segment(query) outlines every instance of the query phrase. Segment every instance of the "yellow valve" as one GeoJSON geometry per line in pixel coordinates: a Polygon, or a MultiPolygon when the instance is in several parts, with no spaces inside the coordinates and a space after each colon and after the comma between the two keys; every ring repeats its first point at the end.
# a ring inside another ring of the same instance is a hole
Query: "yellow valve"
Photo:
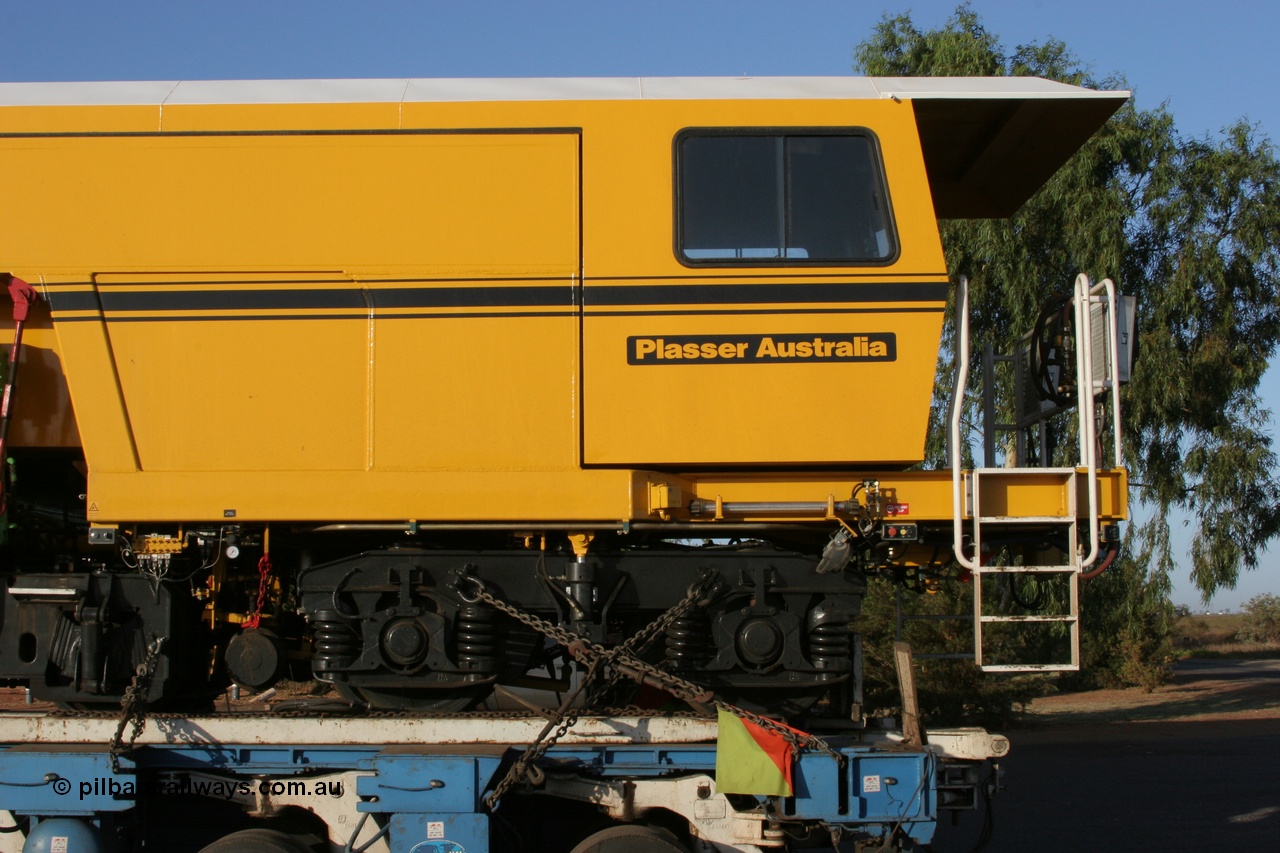
{"type": "Polygon", "coordinates": [[[143,537],[139,546],[134,549],[135,553],[142,555],[165,554],[173,554],[181,552],[185,546],[185,540],[167,535],[156,534],[143,537]]]}
{"type": "Polygon", "coordinates": [[[578,533],[570,533],[568,537],[576,557],[584,557],[588,554],[589,547],[594,538],[594,533],[580,532],[578,533]]]}

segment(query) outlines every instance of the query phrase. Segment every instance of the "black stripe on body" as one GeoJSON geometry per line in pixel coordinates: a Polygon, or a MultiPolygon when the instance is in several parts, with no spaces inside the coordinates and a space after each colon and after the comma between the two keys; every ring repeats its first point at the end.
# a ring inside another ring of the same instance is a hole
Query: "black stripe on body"
{"type": "MultiPolygon", "coordinates": [[[[56,314],[102,310],[111,321],[137,320],[284,319],[279,314],[191,315],[183,312],[339,311],[343,314],[290,315],[289,319],[329,319],[367,317],[371,309],[379,319],[411,316],[381,312],[441,309],[458,309],[464,313],[419,316],[517,316],[488,310],[468,311],[464,309],[526,309],[519,316],[576,314],[580,301],[589,316],[609,316],[693,314],[916,312],[941,311],[951,285],[931,282],[877,283],[823,282],[788,283],[590,284],[560,278],[526,286],[487,284],[451,286],[268,288],[225,287],[220,289],[179,290],[108,285],[94,291],[50,292],[50,306],[56,314]],[[880,303],[932,303],[900,308],[871,307],[880,303]],[[758,309],[731,308],[749,304],[776,306],[758,309]],[[804,308],[837,304],[845,307],[804,308]],[[118,317],[122,312],[144,316],[118,317]]],[[[522,279],[536,283],[549,279],[522,279]]]]}

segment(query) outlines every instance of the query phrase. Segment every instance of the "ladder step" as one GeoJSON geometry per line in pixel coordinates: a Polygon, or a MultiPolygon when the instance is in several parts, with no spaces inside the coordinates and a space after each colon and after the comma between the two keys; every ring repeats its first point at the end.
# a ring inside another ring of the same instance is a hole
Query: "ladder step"
{"type": "Polygon", "coordinates": [[[1048,623],[1052,622],[1063,623],[1073,623],[1078,621],[1078,617],[1071,615],[1049,616],[1027,615],[1029,616],[981,616],[981,622],[986,623],[1048,623]]]}
{"type": "Polygon", "coordinates": [[[964,613],[960,614],[904,614],[901,621],[947,621],[951,620],[960,621],[973,621],[973,613],[964,613]]]}
{"type": "Polygon", "coordinates": [[[985,664],[980,667],[985,672],[1070,672],[1079,671],[1079,666],[1070,664],[1029,664],[989,665],[985,664]]]}
{"type": "Polygon", "coordinates": [[[1080,568],[1070,565],[1052,565],[1048,566],[985,566],[973,571],[973,574],[991,574],[1024,573],[1064,574],[1078,572],[1080,568]]]}
{"type": "Polygon", "coordinates": [[[1047,474],[1072,475],[1078,473],[1078,469],[1071,467],[1032,467],[1010,468],[997,467],[999,468],[975,468],[972,473],[977,476],[986,479],[1006,477],[1012,479],[1020,477],[1042,477],[1047,474]]]}

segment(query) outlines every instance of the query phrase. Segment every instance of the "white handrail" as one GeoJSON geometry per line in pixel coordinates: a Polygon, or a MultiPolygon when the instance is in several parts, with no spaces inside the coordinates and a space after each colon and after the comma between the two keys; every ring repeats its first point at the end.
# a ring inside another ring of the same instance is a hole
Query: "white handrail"
{"type": "Polygon", "coordinates": [[[1098,533],[1097,478],[1097,439],[1096,424],[1093,414],[1095,396],[1091,300],[1093,288],[1089,277],[1082,273],[1076,279],[1074,293],[1076,329],[1077,404],[1080,424],[1079,429],[1080,436],[1081,464],[1086,466],[1088,489],[1090,551],[1080,562],[1081,569],[1090,566],[1097,558],[1099,550],[1098,533]]]}
{"type": "MultiPolygon", "coordinates": [[[[1078,400],[1080,467],[1084,467],[1087,478],[1089,533],[1089,550],[1080,563],[1081,569],[1090,566],[1099,556],[1099,478],[1098,427],[1093,414],[1098,391],[1111,394],[1114,466],[1123,465],[1120,424],[1118,298],[1116,286],[1110,278],[1094,285],[1086,274],[1078,275],[1074,285],[1073,306],[1076,335],[1076,377],[1078,400]],[[1094,382],[1092,302],[1106,302],[1107,338],[1111,354],[1108,380],[1094,382]]],[[[964,554],[963,518],[966,505],[963,487],[962,454],[962,421],[970,358],[968,278],[962,275],[957,281],[955,337],[956,362],[952,396],[949,402],[949,458],[952,476],[953,520],[953,552],[958,563],[973,572],[981,569],[981,554],[975,553],[972,559],[964,554]]],[[[974,509],[976,529],[979,523],[974,509]]]]}
{"type": "Polygon", "coordinates": [[[955,558],[961,565],[972,571],[980,569],[980,555],[975,554],[972,560],[965,556],[963,545],[963,503],[961,464],[961,425],[964,396],[966,390],[969,362],[968,278],[960,275],[957,285],[956,298],[956,320],[955,339],[956,355],[955,374],[949,412],[949,447],[952,477],[953,507],[953,550],[955,558]]]}
{"type": "Polygon", "coordinates": [[[1108,332],[1111,356],[1110,392],[1112,411],[1113,451],[1112,467],[1118,468],[1123,465],[1120,405],[1120,360],[1119,337],[1119,298],[1116,284],[1108,277],[1093,288],[1094,293],[1105,292],[1108,308],[1109,325],[1108,332]]]}

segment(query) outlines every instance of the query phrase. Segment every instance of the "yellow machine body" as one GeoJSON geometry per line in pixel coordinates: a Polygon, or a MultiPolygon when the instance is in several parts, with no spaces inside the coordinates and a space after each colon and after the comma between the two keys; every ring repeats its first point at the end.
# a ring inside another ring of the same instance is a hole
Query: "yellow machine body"
{"type": "MultiPolygon", "coordinates": [[[[88,468],[87,519],[97,523],[398,521],[606,526],[689,517],[690,501],[844,501],[853,485],[874,476],[917,518],[951,517],[950,480],[940,474],[896,473],[921,460],[949,286],[936,224],[938,215],[989,215],[1017,204],[1049,172],[1120,103],[1065,86],[1057,100],[959,87],[945,98],[850,78],[846,81],[666,81],[582,81],[425,87],[393,81],[263,84],[206,84],[205,89],[50,88],[0,100],[0,269],[30,281],[52,316],[31,332],[13,439],[28,446],[83,446],[88,468]],[[887,227],[872,261],[830,263],[799,256],[705,260],[682,244],[682,139],[733,136],[857,139],[871,154],[870,184],[887,227]],[[1023,160],[999,159],[1008,139],[1022,140],[1023,160]],[[1058,108],[1075,136],[1042,119],[1058,108]],[[990,180],[1002,161],[1008,180],[990,180]]],[[[1103,517],[1124,515],[1123,474],[1103,472],[1103,517]]]]}

